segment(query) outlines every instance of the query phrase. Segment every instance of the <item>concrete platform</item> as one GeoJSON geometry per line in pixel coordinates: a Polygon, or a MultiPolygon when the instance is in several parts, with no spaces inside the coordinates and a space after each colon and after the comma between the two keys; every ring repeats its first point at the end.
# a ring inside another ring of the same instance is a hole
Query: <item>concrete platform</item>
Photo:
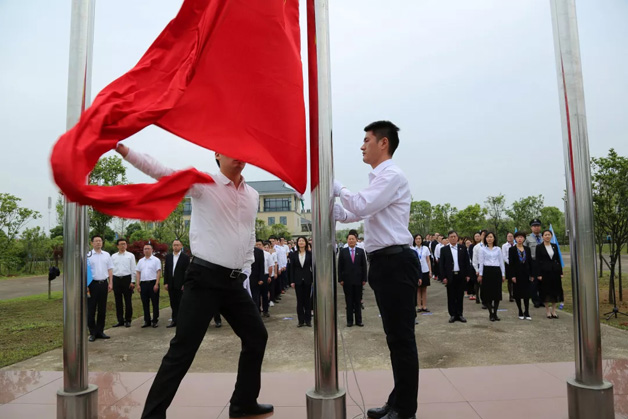
{"type": "MultiPolygon", "coordinates": [[[[515,365],[421,370],[418,417],[424,419],[489,419],[508,418],[567,419],[567,393],[566,380],[574,371],[574,363],[547,363],[542,364],[515,365]]],[[[0,370],[0,418],[7,419],[35,418],[43,419],[56,418],[56,391],[62,387],[62,372],[0,370]]],[[[184,379],[168,412],[168,417],[189,419],[228,418],[228,402],[235,380],[235,373],[190,373],[184,379]]],[[[151,372],[95,372],[90,374],[90,382],[98,386],[100,417],[108,419],[132,419],[140,417],[144,402],[155,374],[151,372]]],[[[263,374],[259,402],[275,404],[275,413],[261,417],[277,419],[306,419],[305,393],[314,383],[313,372],[272,372],[263,374]]],[[[348,372],[341,371],[340,383],[348,389],[347,404],[347,418],[362,418],[365,409],[383,404],[392,385],[391,371],[366,371],[348,372]]],[[[614,384],[616,418],[628,418],[628,360],[605,360],[604,365],[605,378],[614,384]]]]}

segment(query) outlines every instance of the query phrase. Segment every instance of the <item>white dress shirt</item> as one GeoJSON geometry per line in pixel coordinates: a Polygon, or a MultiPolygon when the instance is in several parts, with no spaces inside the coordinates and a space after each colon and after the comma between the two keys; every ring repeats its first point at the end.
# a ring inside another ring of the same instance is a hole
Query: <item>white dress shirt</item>
{"type": "Polygon", "coordinates": [[[173,263],[172,270],[173,270],[172,274],[174,277],[174,274],[179,257],[181,253],[181,251],[178,253],[174,253],[173,251],[173,263]]]}
{"type": "Polygon", "coordinates": [[[435,248],[434,255],[435,259],[438,260],[440,259],[440,252],[442,248],[443,247],[445,247],[440,243],[438,243],[435,248]]]}
{"type": "Polygon", "coordinates": [[[364,231],[365,251],[371,252],[394,245],[405,245],[412,242],[412,235],[408,230],[411,200],[412,200],[408,181],[400,168],[390,159],[381,163],[369,173],[369,186],[360,192],[352,193],[347,188],[342,188],[340,192],[340,200],[347,216],[344,222],[354,222],[364,219],[364,231]]]}
{"type": "Polygon", "coordinates": [[[150,258],[143,257],[138,263],[136,268],[137,272],[141,272],[140,282],[155,280],[157,279],[157,272],[161,270],[161,261],[153,255],[151,255],[150,258]]]}
{"type": "MultiPolygon", "coordinates": [[[[254,261],[255,229],[255,223],[259,201],[259,194],[243,180],[237,189],[234,183],[225,176],[221,172],[209,175],[214,179],[214,183],[204,184],[195,184],[189,189],[188,193],[191,198],[192,208],[189,237],[191,251],[193,255],[210,262],[231,269],[241,269],[248,274],[254,261]]],[[[156,179],[172,174],[175,170],[165,167],[150,156],[129,149],[126,160],[142,172],[156,179]]]]}
{"type": "Polygon", "coordinates": [[[547,252],[550,259],[553,258],[554,252],[553,248],[550,243],[550,245],[545,245],[545,248],[547,252]]]}
{"type": "Polygon", "coordinates": [[[274,246],[277,259],[278,267],[281,268],[285,268],[287,265],[287,253],[284,247],[278,244],[274,246]]]}
{"type": "Polygon", "coordinates": [[[460,271],[458,259],[458,249],[457,245],[450,245],[452,256],[454,264],[453,269],[454,272],[458,272],[460,271]]]}
{"type": "Polygon", "coordinates": [[[131,275],[131,282],[135,284],[136,278],[136,263],[135,256],[130,252],[125,251],[124,253],[117,252],[111,256],[113,267],[113,275],[118,277],[122,277],[126,276],[131,275]]]}
{"type": "Polygon", "coordinates": [[[272,270],[271,276],[273,277],[277,275],[278,275],[278,262],[277,253],[275,252],[276,253],[271,253],[271,265],[273,269],[272,270]]]}
{"type": "Polygon", "coordinates": [[[269,270],[273,265],[273,261],[272,256],[269,252],[264,250],[264,274],[267,275],[269,274],[269,270]]]}
{"type": "Polygon", "coordinates": [[[300,264],[302,268],[303,268],[305,261],[306,254],[304,251],[303,253],[299,252],[299,256],[298,254],[300,264]]]}
{"type": "Polygon", "coordinates": [[[428,257],[429,259],[430,253],[429,248],[425,246],[417,246],[419,247],[414,246],[413,248],[417,254],[418,257],[421,265],[422,273],[430,272],[429,271],[429,267],[427,261],[428,257]]]}
{"type": "Polygon", "coordinates": [[[480,242],[473,247],[473,254],[472,263],[475,271],[479,273],[480,265],[480,251],[484,246],[485,245],[481,242],[480,242]]]}
{"type": "Polygon", "coordinates": [[[89,256],[87,260],[90,265],[93,280],[109,280],[109,270],[113,270],[113,266],[111,258],[108,252],[102,250],[98,252],[91,250],[89,256]]]}
{"type": "MultiPolygon", "coordinates": [[[[480,263],[479,270],[479,274],[483,276],[483,268],[486,266],[500,267],[502,275],[502,277],[505,276],[505,268],[503,256],[501,249],[498,247],[494,247],[491,249],[485,246],[480,249],[479,255],[480,263]]],[[[474,255],[475,257],[475,250],[474,255]]]]}
{"type": "Polygon", "coordinates": [[[513,245],[512,243],[507,242],[502,245],[502,253],[504,261],[507,264],[509,264],[509,250],[513,245]]]}

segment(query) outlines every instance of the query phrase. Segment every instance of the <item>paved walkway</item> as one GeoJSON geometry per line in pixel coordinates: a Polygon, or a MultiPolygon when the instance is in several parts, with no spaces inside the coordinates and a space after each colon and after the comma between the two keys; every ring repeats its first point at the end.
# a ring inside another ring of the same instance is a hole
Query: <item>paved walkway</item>
{"type": "MultiPolygon", "coordinates": [[[[419,419],[568,419],[566,379],[573,374],[573,363],[539,364],[421,370],[418,412],[419,419]]],[[[63,385],[62,372],[16,371],[1,371],[0,376],[0,417],[7,419],[35,418],[42,419],[56,419],[56,393],[63,385]]],[[[192,373],[185,377],[168,412],[168,419],[228,419],[228,402],[235,380],[235,373],[192,373]]],[[[90,382],[98,386],[99,419],[136,419],[140,417],[146,397],[154,377],[154,373],[140,372],[90,373],[90,382]]],[[[283,373],[263,373],[259,401],[275,405],[275,413],[257,418],[288,419],[306,419],[306,391],[314,385],[314,374],[304,372],[287,372],[283,373]]],[[[381,405],[392,385],[391,371],[357,371],[354,377],[351,373],[347,380],[341,375],[340,386],[348,391],[346,402],[347,418],[364,418],[365,409],[381,405]]],[[[614,384],[616,419],[628,419],[628,360],[604,362],[605,378],[614,384]]]]}
{"type": "MultiPolygon", "coordinates": [[[[41,276],[11,279],[7,279],[0,281],[0,300],[5,300],[28,296],[42,294],[48,292],[48,277],[47,276],[41,276]]],[[[52,291],[63,291],[63,277],[60,276],[51,282],[51,287],[52,291]]]]}
{"type": "MultiPolygon", "coordinates": [[[[469,322],[449,324],[446,306],[446,288],[436,281],[428,290],[428,307],[432,312],[427,315],[421,315],[416,329],[421,368],[442,368],[558,362],[572,362],[574,358],[573,317],[560,311],[558,320],[546,319],[544,308],[532,309],[532,321],[519,321],[515,304],[503,300],[499,315],[503,321],[490,323],[487,312],[473,301],[465,300],[465,315],[469,322]]],[[[114,328],[106,331],[112,339],[88,343],[90,371],[124,372],[155,372],[159,366],[175,330],[164,328],[170,315],[170,307],[161,311],[160,327],[141,329],[142,319],[136,319],[130,328],[114,328]]],[[[314,368],[313,345],[313,328],[297,328],[294,291],[289,290],[281,302],[271,309],[271,318],[264,318],[269,337],[263,368],[264,372],[311,372],[314,368]]],[[[346,328],[343,293],[338,296],[338,328],[340,332],[338,356],[340,368],[344,368],[346,358],[350,357],[356,370],[385,370],[390,368],[389,354],[372,290],[367,286],[365,290],[364,327],[346,328]]],[[[211,326],[191,368],[191,372],[236,372],[240,343],[227,323],[223,321],[223,328],[217,329],[211,326]]],[[[628,359],[628,332],[602,325],[603,353],[605,359],[628,359]]],[[[61,349],[57,349],[5,368],[23,370],[59,371],[63,369],[61,349]]],[[[107,324],[112,325],[116,319],[108,317],[107,324]]]]}

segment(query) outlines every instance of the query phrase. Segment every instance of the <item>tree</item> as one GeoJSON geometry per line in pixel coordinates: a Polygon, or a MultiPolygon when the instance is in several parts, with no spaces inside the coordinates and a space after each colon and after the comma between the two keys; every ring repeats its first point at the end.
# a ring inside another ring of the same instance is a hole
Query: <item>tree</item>
{"type": "Polygon", "coordinates": [[[544,199],[542,195],[530,196],[517,200],[511,205],[510,209],[506,210],[506,214],[513,220],[515,228],[519,230],[528,230],[530,221],[536,218],[540,218],[542,207],[543,209],[544,199]]]}
{"type": "Polygon", "coordinates": [[[424,236],[430,232],[432,221],[432,205],[427,201],[423,200],[421,201],[414,201],[411,203],[409,229],[412,234],[421,234],[424,236]]]}
{"type": "Polygon", "coordinates": [[[181,240],[185,247],[189,247],[189,225],[184,218],[184,205],[182,200],[175,209],[159,226],[163,231],[163,235],[162,239],[167,243],[170,243],[176,239],[181,240]]]}
{"type": "Polygon", "coordinates": [[[57,225],[50,230],[50,237],[52,238],[59,237],[63,238],[63,226],[61,225],[57,225]]]}
{"type": "Polygon", "coordinates": [[[505,237],[505,232],[501,230],[503,230],[504,224],[503,217],[505,213],[506,209],[505,202],[505,196],[502,194],[495,196],[489,196],[485,201],[485,210],[488,217],[487,221],[491,230],[500,237],[505,237]]]}
{"type": "Polygon", "coordinates": [[[37,219],[41,217],[39,212],[23,207],[18,206],[21,199],[13,195],[6,193],[0,193],[0,231],[4,234],[0,234],[0,261],[4,257],[8,250],[14,243],[20,230],[31,220],[37,219]]]}
{"type": "MultiPolygon", "coordinates": [[[[89,176],[89,185],[111,186],[125,184],[127,183],[126,173],[126,169],[122,163],[122,159],[117,156],[113,156],[100,159],[92,171],[89,176]]],[[[90,209],[90,226],[97,234],[105,234],[106,228],[113,217],[109,215],[90,209]]]]}
{"type": "MultiPolygon", "coordinates": [[[[478,204],[468,206],[456,214],[456,222],[455,227],[460,237],[473,237],[473,233],[480,231],[485,226],[486,222],[485,218],[486,210],[482,208],[478,204]]],[[[445,230],[442,234],[447,234],[445,230]]]]}
{"type": "Polygon", "coordinates": [[[140,223],[139,222],[135,222],[130,224],[126,227],[125,235],[127,236],[128,239],[135,231],[143,230],[142,229],[142,227],[140,223]]]}
{"type": "Polygon", "coordinates": [[[44,232],[41,227],[37,226],[37,227],[26,229],[22,232],[21,237],[22,248],[24,252],[24,265],[26,273],[35,273],[34,261],[49,260],[52,255],[52,250],[51,241],[44,232]]]}
{"type": "Polygon", "coordinates": [[[55,206],[57,223],[60,227],[64,225],[64,204],[63,193],[59,192],[55,206]]]}
{"type": "Polygon", "coordinates": [[[442,235],[446,236],[449,230],[455,228],[456,224],[456,217],[458,212],[457,208],[453,207],[448,203],[442,205],[438,204],[432,208],[432,221],[431,226],[434,231],[439,231],[442,235]]]}
{"type": "Polygon", "coordinates": [[[270,234],[270,230],[264,221],[260,219],[256,219],[255,228],[256,234],[256,238],[263,239],[261,240],[266,240],[269,238],[270,234]]]}
{"type": "MultiPolygon", "coordinates": [[[[592,167],[593,171],[592,180],[593,203],[596,228],[609,234],[611,238],[610,245],[610,264],[603,258],[610,270],[609,297],[611,302],[614,289],[615,267],[621,255],[621,251],[628,240],[628,158],[620,156],[611,148],[607,157],[597,158],[592,158],[592,167]]],[[[623,301],[622,280],[619,276],[619,300],[623,301]]]]}
{"type": "Polygon", "coordinates": [[[291,239],[293,237],[292,236],[290,232],[286,226],[282,224],[275,224],[271,226],[270,227],[270,235],[274,235],[278,238],[283,237],[287,240],[291,239]]]}

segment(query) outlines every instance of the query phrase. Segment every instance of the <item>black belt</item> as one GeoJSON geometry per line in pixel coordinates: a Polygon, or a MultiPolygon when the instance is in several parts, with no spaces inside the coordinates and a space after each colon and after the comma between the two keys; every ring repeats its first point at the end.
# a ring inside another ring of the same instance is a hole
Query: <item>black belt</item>
{"type": "Polygon", "coordinates": [[[106,282],[109,280],[107,279],[99,280],[93,279],[92,282],[106,282]]]}
{"type": "Polygon", "coordinates": [[[202,259],[192,255],[191,263],[219,272],[221,274],[226,276],[231,279],[244,281],[248,276],[239,269],[232,269],[221,266],[202,259]]]}
{"type": "Polygon", "coordinates": [[[409,249],[411,247],[408,245],[394,245],[379,249],[374,251],[368,252],[367,256],[369,260],[375,257],[397,254],[402,253],[405,249],[409,249]]]}

